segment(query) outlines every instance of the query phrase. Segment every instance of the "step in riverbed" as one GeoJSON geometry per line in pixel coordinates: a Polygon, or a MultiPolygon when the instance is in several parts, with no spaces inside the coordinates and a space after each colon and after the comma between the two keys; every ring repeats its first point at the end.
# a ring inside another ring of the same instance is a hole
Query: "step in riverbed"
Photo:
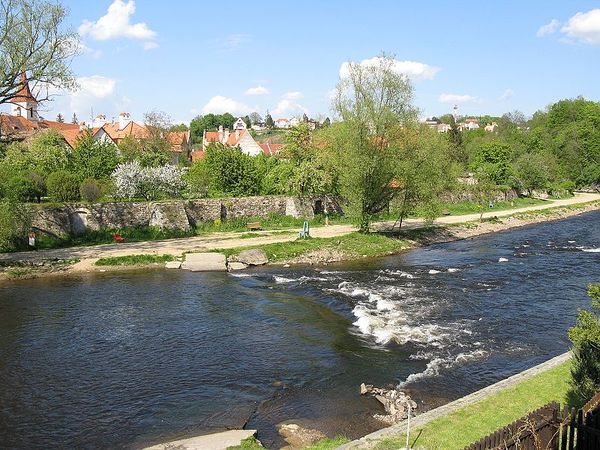
{"type": "Polygon", "coordinates": [[[257,430],[230,430],[224,432],[175,441],[161,444],[150,447],[147,447],[143,450],[163,450],[167,449],[190,450],[226,450],[228,447],[240,445],[241,441],[254,435],[257,430]]]}
{"type": "Polygon", "coordinates": [[[193,271],[227,271],[227,260],[224,254],[210,252],[205,253],[190,253],[186,254],[185,259],[181,266],[181,269],[193,271]]]}

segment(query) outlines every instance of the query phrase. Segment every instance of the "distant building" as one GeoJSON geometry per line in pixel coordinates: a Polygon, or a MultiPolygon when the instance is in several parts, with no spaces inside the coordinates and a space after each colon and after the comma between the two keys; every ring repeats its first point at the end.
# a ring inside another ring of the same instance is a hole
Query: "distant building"
{"type": "MultiPolygon", "coordinates": [[[[239,146],[242,151],[243,152],[251,156],[256,156],[263,152],[262,148],[258,144],[247,129],[244,120],[240,118],[234,123],[234,129],[231,131],[220,126],[218,131],[203,131],[202,149],[204,152],[210,144],[219,143],[231,147],[239,146]]],[[[196,154],[196,158],[200,157],[196,154]]],[[[192,154],[192,160],[194,157],[192,154]]]]}
{"type": "Polygon", "coordinates": [[[477,118],[468,118],[463,121],[463,122],[459,124],[459,128],[461,131],[468,130],[473,130],[478,129],[480,128],[479,123],[479,119],[477,118]]]}
{"type": "Polygon", "coordinates": [[[493,123],[487,124],[484,128],[484,130],[487,132],[495,132],[498,127],[498,124],[495,122],[491,122],[493,123]]]}
{"type": "Polygon", "coordinates": [[[288,119],[284,118],[280,118],[274,121],[274,123],[276,128],[285,129],[287,129],[291,127],[290,122],[288,119]]]}
{"type": "Polygon", "coordinates": [[[279,153],[285,146],[284,144],[264,143],[260,143],[259,145],[261,148],[264,154],[268,156],[273,156],[279,153]]]}
{"type": "Polygon", "coordinates": [[[444,123],[439,123],[436,128],[438,132],[443,133],[444,133],[448,132],[451,128],[452,127],[448,124],[444,123]]]}

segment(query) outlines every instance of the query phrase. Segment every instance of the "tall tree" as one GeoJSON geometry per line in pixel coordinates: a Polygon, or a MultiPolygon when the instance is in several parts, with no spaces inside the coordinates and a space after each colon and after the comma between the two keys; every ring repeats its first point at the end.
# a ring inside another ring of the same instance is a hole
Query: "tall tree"
{"type": "Polygon", "coordinates": [[[387,208],[398,192],[392,183],[395,173],[397,143],[394,135],[398,128],[416,120],[417,110],[412,106],[413,94],[412,85],[406,77],[394,71],[394,58],[384,55],[378,58],[378,64],[366,67],[360,64],[350,63],[348,73],[338,84],[333,106],[342,121],[339,125],[335,145],[338,155],[338,163],[340,167],[340,183],[341,193],[348,203],[350,214],[358,224],[361,232],[368,232],[373,216],[387,208]]]}
{"type": "Polygon", "coordinates": [[[58,113],[56,120],[56,121],[60,123],[64,123],[64,118],[61,113],[58,113]]]}
{"type": "Polygon", "coordinates": [[[73,124],[77,124],[79,123],[78,118],[75,112],[74,111],[71,122],[73,124]]]}
{"type": "Polygon", "coordinates": [[[152,111],[144,114],[144,123],[146,130],[146,135],[141,139],[142,153],[140,157],[140,163],[146,167],[155,167],[167,164],[171,161],[170,148],[171,150],[171,144],[168,137],[168,131],[172,125],[171,118],[165,113],[161,111],[152,111]]]}
{"type": "Polygon", "coordinates": [[[70,67],[71,60],[77,54],[79,47],[78,35],[64,28],[67,11],[61,4],[43,0],[0,0],[0,104],[9,103],[17,96],[22,84],[20,77],[26,71],[31,88],[35,91],[38,102],[48,101],[54,89],[72,89],[76,87],[76,82],[70,67]]]}
{"type": "Polygon", "coordinates": [[[267,113],[265,121],[265,124],[267,128],[272,129],[274,126],[274,121],[272,117],[269,113],[267,113]]]}
{"type": "Polygon", "coordinates": [[[260,114],[256,112],[252,112],[249,117],[252,125],[259,123],[261,123],[263,120],[260,114]]]}

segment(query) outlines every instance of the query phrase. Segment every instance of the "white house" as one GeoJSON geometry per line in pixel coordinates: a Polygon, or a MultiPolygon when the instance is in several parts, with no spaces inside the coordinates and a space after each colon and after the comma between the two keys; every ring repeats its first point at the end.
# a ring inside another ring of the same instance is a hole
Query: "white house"
{"type": "Polygon", "coordinates": [[[217,142],[230,147],[240,146],[241,151],[251,156],[256,156],[263,152],[263,150],[255,140],[247,129],[246,125],[242,118],[238,118],[234,124],[233,132],[220,126],[218,131],[204,131],[203,136],[202,149],[205,150],[207,146],[217,142]]]}
{"type": "Polygon", "coordinates": [[[274,121],[275,128],[287,129],[290,128],[290,122],[288,119],[284,118],[280,118],[274,121]]]}

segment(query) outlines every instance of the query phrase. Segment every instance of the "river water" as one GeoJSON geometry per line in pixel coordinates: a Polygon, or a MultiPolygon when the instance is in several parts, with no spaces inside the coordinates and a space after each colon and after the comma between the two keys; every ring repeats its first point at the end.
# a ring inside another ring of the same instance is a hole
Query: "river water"
{"type": "Polygon", "coordinates": [[[138,448],[148,444],[238,427],[258,428],[261,441],[275,449],[282,444],[274,426],[287,419],[330,433],[358,437],[377,428],[371,414],[380,411],[377,401],[358,395],[360,382],[378,385],[401,384],[424,410],[462,396],[568,350],[567,329],[575,323],[577,308],[589,307],[585,284],[600,279],[600,211],[564,220],[517,229],[469,240],[434,245],[397,256],[363,262],[315,268],[265,268],[233,274],[159,270],[18,281],[0,285],[0,447],[25,449],[76,448],[138,448]]]}

